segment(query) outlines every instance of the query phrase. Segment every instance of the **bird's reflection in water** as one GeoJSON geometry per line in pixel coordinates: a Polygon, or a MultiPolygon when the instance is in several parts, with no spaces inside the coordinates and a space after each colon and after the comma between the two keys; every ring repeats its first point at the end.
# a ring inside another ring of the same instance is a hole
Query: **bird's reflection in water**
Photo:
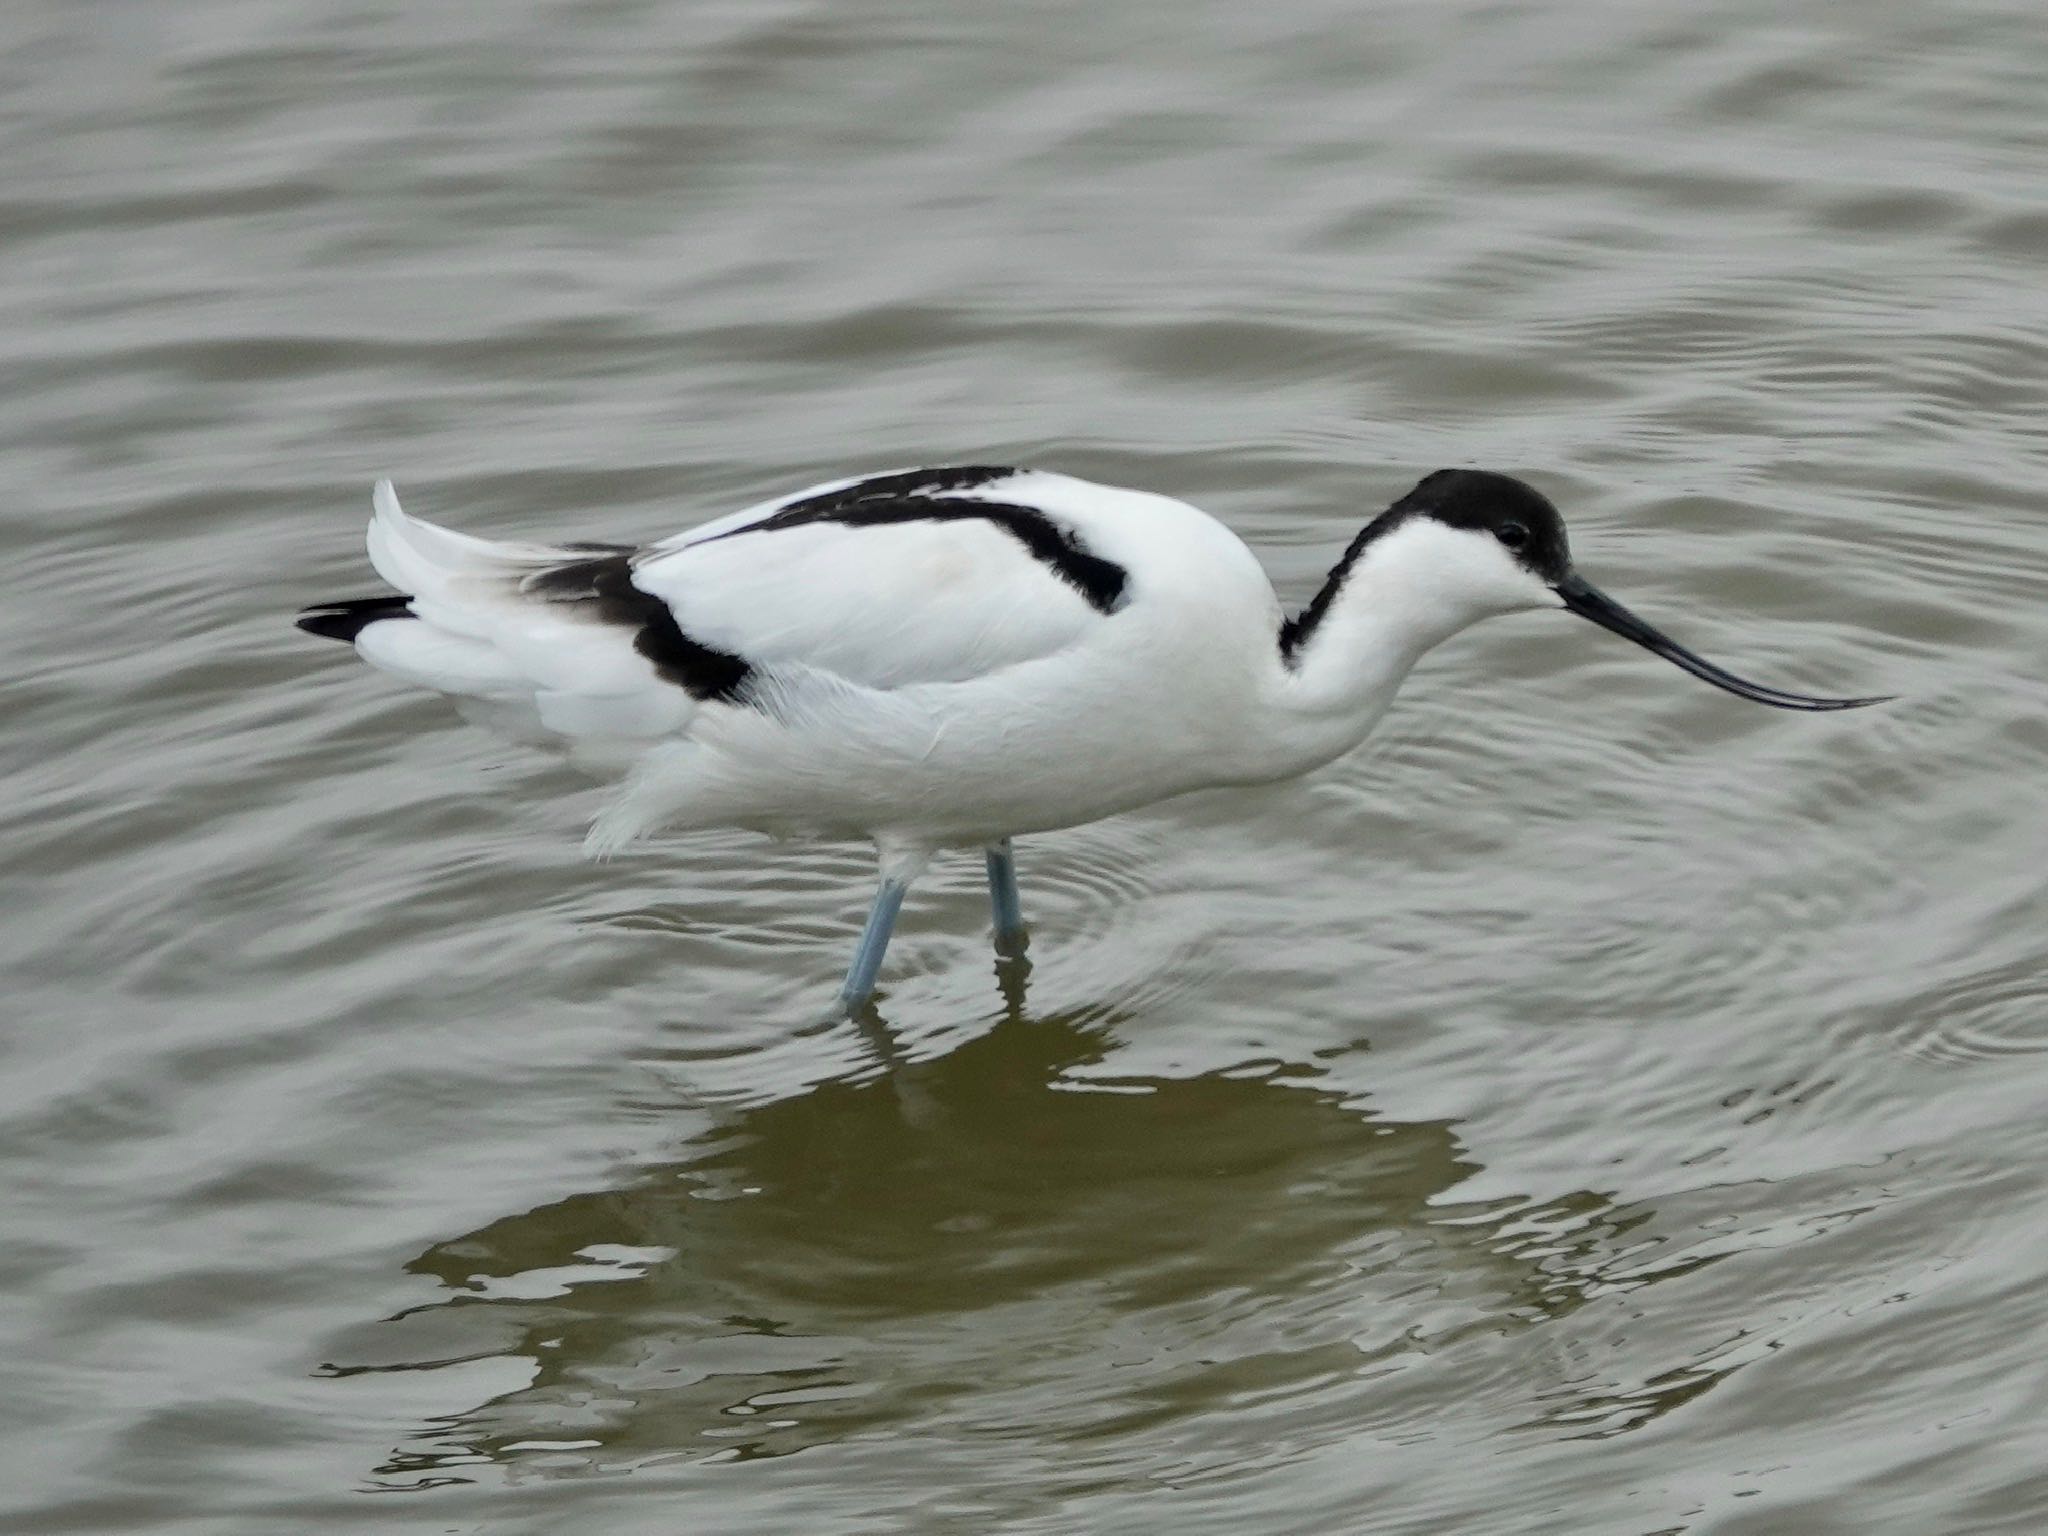
{"type": "Polygon", "coordinates": [[[1382,1121],[1296,1072],[1109,1081],[1087,1075],[1109,1052],[1114,1019],[1028,1015],[1015,1006],[994,1027],[939,1058],[905,1063],[878,1017],[864,1023],[884,1069],[742,1111],[628,1184],[569,1197],[432,1247],[409,1267],[443,1282],[451,1297],[358,1332],[333,1374],[407,1370],[491,1358],[530,1363],[530,1382],[430,1429],[378,1471],[383,1482],[437,1481],[469,1463],[521,1460],[540,1472],[685,1455],[765,1456],[881,1431],[966,1436],[1026,1427],[1051,1441],[1145,1429],[1226,1403],[1302,1393],[1380,1369],[1459,1334],[1532,1320],[1575,1304],[1585,1285],[1557,1231],[1512,1242],[1495,1212],[1440,1200],[1472,1170],[1445,1124],[1382,1121]]]}

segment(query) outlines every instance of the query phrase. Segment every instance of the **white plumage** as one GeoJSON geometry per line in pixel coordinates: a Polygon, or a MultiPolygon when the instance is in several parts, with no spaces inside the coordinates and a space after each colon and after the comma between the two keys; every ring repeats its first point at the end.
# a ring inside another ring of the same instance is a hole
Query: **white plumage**
{"type": "Polygon", "coordinates": [[[986,845],[1001,940],[1021,943],[1009,838],[1075,824],[1201,787],[1277,779],[1324,763],[1364,738],[1424,650],[1480,617],[1561,602],[1732,690],[1793,708],[1840,707],[1869,700],[1812,700],[1744,684],[1675,646],[1572,574],[1561,519],[1536,491],[1506,476],[1447,470],[1427,478],[1358,535],[1310,607],[1289,621],[1257,559],[1229,529],[1182,501],[1039,471],[967,467],[903,471],[831,482],[642,547],[492,542],[408,517],[388,481],[377,484],[367,546],[376,572],[405,596],[324,604],[301,615],[303,628],[351,641],[375,668],[454,697],[471,718],[519,741],[560,744],[581,764],[625,777],[586,843],[598,855],[659,828],[749,827],[781,835],[865,835],[882,853],[884,885],[843,995],[850,1005],[868,993],[904,889],[937,848],[986,845]]]}
{"type": "Polygon", "coordinates": [[[1091,819],[1214,779],[1219,755],[1234,744],[1217,710],[1249,681],[1244,655],[1212,644],[1219,635],[1277,637],[1280,608],[1259,564],[1234,534],[1182,502],[1035,471],[946,496],[950,500],[1033,504],[1132,575],[1122,606],[1106,614],[995,524],[972,518],[857,526],[827,520],[755,535],[737,532],[784,506],[839,489],[839,481],[633,552],[631,584],[669,609],[694,641],[748,661],[752,671],[745,703],[695,699],[635,649],[636,630],[600,617],[591,603],[550,601],[533,590],[534,576],[591,558],[577,548],[486,542],[407,516],[388,481],[378,484],[368,549],[379,576],[411,596],[416,621],[372,622],[355,637],[363,659],[410,682],[492,706],[491,722],[527,741],[551,732],[586,765],[638,769],[591,836],[597,853],[662,827],[748,826],[782,835],[853,834],[967,845],[1091,819]],[[1216,653],[1169,691],[1129,663],[1148,652],[1216,653]],[[1126,751],[1101,740],[1105,719],[1120,721],[1126,751]]]}

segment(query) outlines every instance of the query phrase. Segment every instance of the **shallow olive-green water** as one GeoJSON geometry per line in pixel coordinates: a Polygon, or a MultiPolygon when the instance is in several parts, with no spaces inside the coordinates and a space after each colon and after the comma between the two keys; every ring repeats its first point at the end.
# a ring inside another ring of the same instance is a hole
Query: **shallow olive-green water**
{"type": "Polygon", "coordinates": [[[0,12],[0,449],[7,528],[0,946],[0,1524],[26,1532],[1909,1533],[2048,1529],[2048,683],[2048,23],[2031,4],[836,4],[20,4],[0,12]],[[870,891],[867,852],[710,835],[586,865],[577,845],[601,792],[289,627],[300,603],[375,589],[360,548],[371,479],[391,472],[415,512],[492,536],[649,537],[839,472],[956,460],[1036,463],[1189,497],[1240,531],[1299,602],[1359,523],[1428,468],[1474,463],[1528,475],[1564,507],[1589,575],[1737,671],[1797,689],[1901,694],[1887,709],[1806,717],[1745,705],[1563,614],[1482,625],[1430,657],[1368,747],[1294,786],[1192,798],[1021,845],[1031,967],[997,970],[976,856],[943,860],[909,903],[875,1020],[818,1030],[870,891]]]}

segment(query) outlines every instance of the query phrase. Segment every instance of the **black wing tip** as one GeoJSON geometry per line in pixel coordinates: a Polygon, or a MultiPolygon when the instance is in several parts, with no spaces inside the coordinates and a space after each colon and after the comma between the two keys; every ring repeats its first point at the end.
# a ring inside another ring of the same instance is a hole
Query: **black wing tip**
{"type": "Polygon", "coordinates": [[[363,628],[382,620],[414,617],[410,607],[412,599],[408,594],[328,602],[311,606],[300,611],[294,621],[297,628],[311,634],[352,644],[363,628]]]}

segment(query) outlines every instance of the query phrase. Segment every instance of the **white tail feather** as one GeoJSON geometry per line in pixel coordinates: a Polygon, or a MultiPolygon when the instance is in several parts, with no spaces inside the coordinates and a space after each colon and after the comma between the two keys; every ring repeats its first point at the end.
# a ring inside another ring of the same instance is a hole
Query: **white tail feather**
{"type": "Polygon", "coordinates": [[[687,692],[659,679],[647,659],[636,652],[632,628],[592,621],[590,614],[526,591],[522,579],[546,568],[589,558],[586,552],[533,543],[492,541],[437,526],[405,514],[389,479],[376,483],[366,540],[372,564],[382,578],[410,596],[415,622],[372,625],[364,630],[357,649],[369,663],[410,682],[455,696],[491,702],[486,717],[517,728],[506,732],[525,739],[548,738],[599,757],[620,756],[606,744],[643,750],[649,741],[685,729],[696,705],[687,692]]]}

